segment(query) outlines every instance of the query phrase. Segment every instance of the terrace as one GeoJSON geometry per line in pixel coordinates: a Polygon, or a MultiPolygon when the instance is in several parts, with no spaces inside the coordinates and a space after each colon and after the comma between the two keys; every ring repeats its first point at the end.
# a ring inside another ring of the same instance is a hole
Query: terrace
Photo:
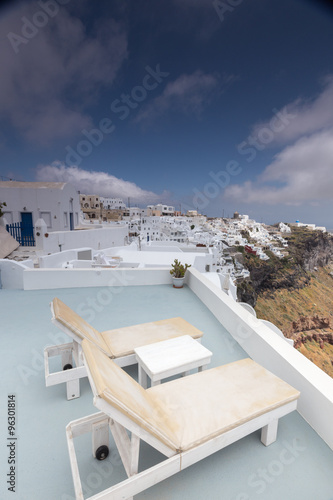
{"type": "MultiPolygon", "coordinates": [[[[173,290],[168,269],[94,270],[89,269],[71,270],[27,269],[23,271],[23,290],[0,290],[0,346],[2,354],[2,401],[0,419],[1,450],[0,455],[1,470],[0,498],[30,500],[75,500],[64,427],[71,421],[97,411],[92,402],[92,393],[87,379],[81,380],[81,398],[67,402],[65,385],[45,388],[43,350],[45,346],[68,342],[68,337],[51,324],[49,303],[56,295],[100,331],[179,315],[204,332],[202,343],[213,352],[211,367],[250,357],[301,391],[299,410],[280,419],[277,441],[268,447],[262,446],[258,431],[136,496],[135,500],[149,499],[184,500],[208,498],[212,500],[248,500],[252,499],[279,500],[283,498],[329,500],[333,499],[333,438],[331,428],[333,416],[333,381],[263,325],[259,325],[253,317],[195,270],[188,270],[187,286],[180,290],[173,290]],[[6,401],[9,394],[16,394],[16,493],[8,491],[8,439],[6,401]]],[[[109,458],[100,463],[91,456],[91,436],[86,435],[76,439],[75,443],[85,497],[92,496],[125,478],[125,473],[112,439],[109,458]]],[[[160,454],[142,442],[140,456],[140,471],[162,460],[160,454]]],[[[134,366],[125,369],[136,379],[137,371],[134,366]]]]}

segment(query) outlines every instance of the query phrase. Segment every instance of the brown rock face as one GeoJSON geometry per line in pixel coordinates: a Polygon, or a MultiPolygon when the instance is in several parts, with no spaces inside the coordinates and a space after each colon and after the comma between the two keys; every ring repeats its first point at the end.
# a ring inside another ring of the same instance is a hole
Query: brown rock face
{"type": "Polygon", "coordinates": [[[293,321],[290,330],[291,335],[298,332],[302,332],[312,330],[323,329],[328,328],[328,329],[332,328],[332,322],[331,318],[316,315],[314,316],[309,316],[305,317],[305,316],[300,317],[297,321],[293,321]]]}
{"type": "Polygon", "coordinates": [[[292,322],[291,326],[288,330],[287,336],[294,339],[294,346],[296,349],[308,341],[316,340],[322,350],[324,347],[324,342],[333,345],[333,333],[325,331],[321,332],[320,330],[333,330],[333,326],[331,318],[322,316],[314,315],[316,316],[301,317],[296,321],[292,322]]]}

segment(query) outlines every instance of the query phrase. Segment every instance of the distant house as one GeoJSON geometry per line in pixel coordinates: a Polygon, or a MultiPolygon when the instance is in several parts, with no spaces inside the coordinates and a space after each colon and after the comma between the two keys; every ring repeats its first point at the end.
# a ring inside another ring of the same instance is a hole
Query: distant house
{"type": "MultiPolygon", "coordinates": [[[[162,216],[166,215],[170,215],[170,216],[174,215],[175,209],[175,207],[171,206],[161,205],[163,204],[158,204],[156,205],[149,205],[148,204],[147,209],[150,209],[152,212],[159,212],[162,216]]],[[[157,215],[157,213],[156,214],[151,213],[146,215],[157,215]]]]}
{"type": "Polygon", "coordinates": [[[95,219],[99,220],[101,216],[102,210],[102,203],[100,197],[97,195],[92,195],[80,194],[79,199],[80,197],[80,203],[81,209],[86,218],[91,219],[95,219]]]}
{"type": "Polygon", "coordinates": [[[4,224],[23,223],[25,227],[33,228],[38,219],[43,219],[46,223],[48,232],[72,230],[79,224],[80,201],[78,192],[70,183],[52,182],[27,182],[9,181],[7,182],[0,182],[0,202],[6,202],[6,206],[3,210],[4,214],[3,219],[4,224]]]}

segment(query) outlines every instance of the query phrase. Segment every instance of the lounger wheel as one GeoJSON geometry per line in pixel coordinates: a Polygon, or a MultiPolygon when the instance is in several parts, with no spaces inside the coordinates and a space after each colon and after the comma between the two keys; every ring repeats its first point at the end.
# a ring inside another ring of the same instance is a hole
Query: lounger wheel
{"type": "Polygon", "coordinates": [[[108,446],[104,445],[103,445],[98,448],[97,447],[96,454],[96,458],[101,461],[102,460],[106,459],[109,453],[109,449],[108,446]]]}
{"type": "Polygon", "coordinates": [[[71,364],[65,364],[63,368],[63,370],[73,369],[71,368],[73,368],[71,364]]]}

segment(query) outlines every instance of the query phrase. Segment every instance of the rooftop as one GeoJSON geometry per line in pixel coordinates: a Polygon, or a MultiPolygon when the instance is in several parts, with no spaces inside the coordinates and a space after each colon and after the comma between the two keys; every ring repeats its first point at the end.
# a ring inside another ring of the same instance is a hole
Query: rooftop
{"type": "MultiPolygon", "coordinates": [[[[0,499],[18,498],[24,500],[75,500],[64,427],[71,421],[97,411],[92,402],[92,393],[87,379],[81,380],[81,398],[70,401],[66,401],[66,391],[63,385],[46,388],[44,378],[43,350],[45,346],[67,342],[68,338],[52,324],[49,303],[56,295],[98,329],[103,330],[178,316],[182,317],[204,332],[202,343],[213,352],[211,367],[248,357],[247,352],[236,342],[195,292],[195,287],[186,286],[180,290],[174,290],[169,284],[132,286],[89,287],[31,290],[0,290],[0,347],[2,354],[2,401],[6,401],[7,395],[15,394],[16,401],[17,469],[16,496],[7,490],[6,482],[8,450],[7,414],[3,409],[0,418],[0,433],[2,445],[0,453],[1,473],[0,499]]],[[[221,500],[221,490],[225,500],[247,500],[261,498],[268,500],[294,499],[313,500],[331,500],[333,489],[333,452],[297,411],[280,419],[277,441],[268,447],[262,445],[258,431],[136,496],[135,500],[151,499],[178,500],[202,499],[221,500]]],[[[86,435],[76,439],[76,448],[85,497],[93,495],[126,477],[112,438],[110,455],[104,462],[98,462],[92,457],[90,436],[86,435]]],[[[160,454],[142,442],[140,465],[143,469],[161,460],[160,454]]],[[[136,367],[125,369],[134,377],[138,376],[136,367]]]]}

